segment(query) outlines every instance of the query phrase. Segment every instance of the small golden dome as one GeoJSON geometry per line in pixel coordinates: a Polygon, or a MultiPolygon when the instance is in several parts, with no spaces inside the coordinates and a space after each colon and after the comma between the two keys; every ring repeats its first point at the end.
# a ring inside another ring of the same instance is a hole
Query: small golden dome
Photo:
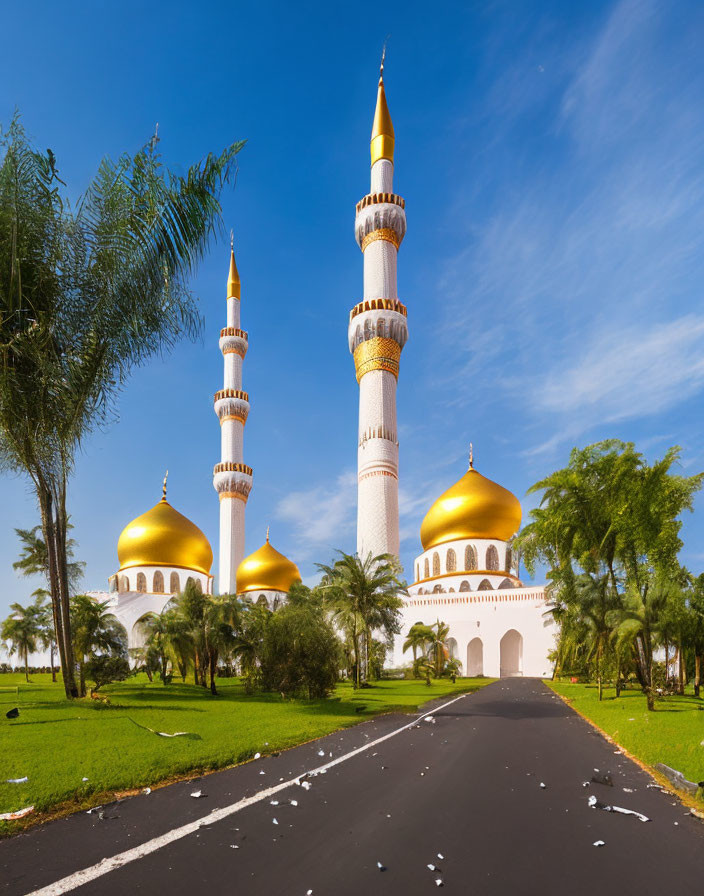
{"type": "Polygon", "coordinates": [[[267,538],[264,545],[241,562],[236,572],[236,589],[238,594],[259,591],[271,591],[288,592],[293,583],[302,580],[297,565],[270,545],[267,531],[267,538]]]}
{"type": "Polygon", "coordinates": [[[382,74],[379,79],[377,99],[370,146],[372,167],[380,159],[387,159],[393,163],[395,139],[394,130],[386,99],[382,74]]]}
{"type": "Polygon", "coordinates": [[[470,463],[470,467],[463,477],[436,500],[426,515],[421,526],[420,539],[424,550],[454,540],[477,538],[494,539],[506,542],[519,530],[522,514],[520,502],[511,492],[477,472],[470,463]]]}
{"type": "Polygon", "coordinates": [[[181,567],[209,575],[213,559],[212,549],[205,535],[197,526],[171,506],[164,497],[152,508],[128,524],[119,537],[117,550],[120,569],[141,566],[181,567]]]}

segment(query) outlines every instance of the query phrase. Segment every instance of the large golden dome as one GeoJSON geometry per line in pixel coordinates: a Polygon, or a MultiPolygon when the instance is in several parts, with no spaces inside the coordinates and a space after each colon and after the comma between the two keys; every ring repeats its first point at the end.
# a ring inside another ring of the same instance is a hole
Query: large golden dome
{"type": "Polygon", "coordinates": [[[288,592],[293,583],[302,579],[297,566],[269,543],[268,532],[267,539],[263,546],[243,560],[238,567],[236,575],[236,589],[238,594],[259,591],[271,591],[288,592]]]}
{"type": "Polygon", "coordinates": [[[420,539],[424,550],[446,542],[463,539],[480,538],[507,541],[519,530],[522,514],[520,502],[511,492],[477,472],[470,463],[470,467],[463,477],[436,500],[426,515],[421,526],[420,539]]]}
{"type": "Polygon", "coordinates": [[[181,567],[209,575],[213,559],[212,549],[206,537],[199,528],[162,498],[155,506],[128,524],[119,537],[117,550],[120,569],[143,566],[181,567]]]}

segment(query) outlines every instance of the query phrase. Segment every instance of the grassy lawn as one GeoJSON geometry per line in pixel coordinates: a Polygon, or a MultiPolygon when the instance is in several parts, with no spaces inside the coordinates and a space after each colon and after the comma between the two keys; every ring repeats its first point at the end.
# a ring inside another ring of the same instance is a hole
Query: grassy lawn
{"type": "MultiPolygon", "coordinates": [[[[34,804],[36,810],[27,821],[36,821],[38,814],[96,804],[118,792],[154,784],[198,771],[226,767],[252,758],[255,752],[272,752],[314,739],[377,714],[396,710],[410,712],[429,700],[472,691],[488,683],[490,679],[458,679],[454,686],[449,680],[433,681],[431,688],[418,681],[384,681],[355,693],[350,685],[341,683],[332,699],[308,702],[300,700],[284,701],[272,694],[247,696],[237,678],[218,680],[219,698],[190,684],[150,684],[144,675],[100,690],[110,699],[110,706],[89,700],[65,701],[62,684],[52,684],[50,675],[34,675],[27,686],[21,674],[0,674],[0,814],[34,804]],[[185,737],[163,738],[147,729],[164,732],[188,731],[185,737]],[[4,714],[15,705],[21,710],[18,720],[7,720],[4,714]],[[8,784],[7,778],[29,777],[25,784],[8,784]]],[[[0,836],[19,829],[19,822],[0,822],[0,836]]]]}
{"type": "Polygon", "coordinates": [[[613,689],[605,689],[603,702],[599,703],[596,685],[576,684],[546,681],[546,683],[633,755],[650,767],[660,762],[680,771],[692,782],[704,781],[704,700],[691,695],[667,697],[656,701],[656,712],[647,712],[645,697],[638,690],[625,690],[618,699],[613,689]]]}

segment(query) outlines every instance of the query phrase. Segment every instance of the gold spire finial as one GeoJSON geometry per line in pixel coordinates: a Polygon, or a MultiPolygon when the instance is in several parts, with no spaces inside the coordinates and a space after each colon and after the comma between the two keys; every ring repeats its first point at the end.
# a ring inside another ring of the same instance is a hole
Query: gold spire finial
{"type": "Polygon", "coordinates": [[[469,452],[469,469],[473,469],[473,445],[470,441],[469,452]]]}
{"type": "Polygon", "coordinates": [[[168,471],[167,469],[163,480],[162,493],[162,500],[166,500],[167,487],[168,471]]]}
{"type": "Polygon", "coordinates": [[[234,249],[234,234],[231,229],[230,239],[231,247],[231,253],[229,274],[227,284],[227,298],[235,298],[240,299],[240,279],[235,260],[234,249]]]}
{"type": "Polygon", "coordinates": [[[370,145],[372,165],[380,159],[387,159],[393,163],[395,137],[392,123],[385,95],[383,76],[386,48],[386,40],[385,40],[382,53],[376,106],[370,145]]]}
{"type": "Polygon", "coordinates": [[[267,526],[266,537],[266,541],[268,544],[269,540],[269,534],[270,528],[271,527],[267,526]]]}

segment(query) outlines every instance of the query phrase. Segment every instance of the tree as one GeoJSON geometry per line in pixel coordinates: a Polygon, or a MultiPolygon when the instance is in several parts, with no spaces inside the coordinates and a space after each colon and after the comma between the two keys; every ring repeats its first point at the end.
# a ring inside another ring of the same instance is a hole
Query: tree
{"type": "MultiPolygon", "coordinates": [[[[332,565],[316,564],[323,575],[320,588],[336,622],[351,639],[354,658],[354,688],[360,687],[362,680],[362,659],[363,645],[371,645],[371,632],[376,629],[381,631],[387,639],[400,631],[400,609],[402,605],[401,595],[407,594],[407,585],[400,579],[401,569],[397,559],[392,554],[382,554],[374,558],[370,553],[364,561],[357,554],[351,555],[339,551],[339,558],[332,565]]],[[[363,652],[368,656],[368,649],[363,652]]]]}
{"type": "Polygon", "coordinates": [[[29,683],[28,660],[29,654],[36,652],[41,638],[41,617],[35,603],[26,608],[17,602],[10,605],[11,615],[3,621],[0,631],[0,636],[5,643],[9,645],[10,656],[16,653],[23,662],[25,673],[25,680],[29,683]]]}
{"type": "Polygon", "coordinates": [[[53,615],[53,610],[49,593],[44,589],[38,588],[31,594],[35,598],[34,603],[37,610],[40,630],[39,637],[42,648],[50,651],[50,665],[52,678],[52,682],[56,683],[56,671],[54,661],[56,646],[56,638],[53,615]]]}
{"type": "Polygon", "coordinates": [[[246,598],[242,614],[240,629],[236,634],[231,649],[232,653],[239,665],[246,693],[250,693],[262,683],[262,675],[261,662],[267,628],[274,614],[270,611],[266,605],[255,603],[246,598]]]}
{"type": "Polygon", "coordinates": [[[447,645],[446,644],[449,633],[449,626],[438,619],[436,623],[430,627],[432,634],[432,639],[429,646],[428,654],[433,662],[435,678],[440,678],[442,674],[448,655],[447,645]]]}
{"type": "Polygon", "coordinates": [[[623,645],[630,644],[637,675],[648,698],[648,706],[653,709],[652,656],[664,619],[658,595],[666,588],[665,582],[679,582],[682,576],[677,557],[680,547],[681,512],[692,509],[693,496],[703,483],[704,474],[685,477],[671,471],[680,456],[677,446],[668,450],[663,459],[650,465],[632,444],[610,440],[572,451],[568,465],[535,484],[530,491],[543,491],[540,506],[531,512],[531,520],[514,542],[531,574],[539,562],[547,564],[550,598],[570,627],[562,625],[560,640],[573,636],[581,625],[594,636],[597,647],[595,658],[599,663],[608,644],[614,645],[618,673],[623,645]],[[586,593],[579,593],[584,584],[583,573],[594,578],[586,593]],[[607,638],[605,625],[619,626],[607,638]],[[648,629],[636,630],[639,618],[648,629]],[[582,605],[587,592],[592,596],[582,605]]]}
{"type": "Polygon", "coordinates": [[[427,647],[433,640],[434,634],[430,626],[427,626],[419,621],[410,627],[407,637],[403,645],[403,653],[412,648],[413,654],[413,659],[414,669],[417,660],[418,650],[423,656],[427,647]]]}
{"type": "Polygon", "coordinates": [[[31,145],[17,117],[0,139],[0,467],[26,474],[35,492],[41,516],[57,638],[67,697],[77,696],[70,617],[67,488],[78,450],[89,433],[111,419],[119,392],[136,367],[173,346],[184,335],[194,336],[200,329],[200,317],[193,297],[186,285],[220,223],[219,193],[236,171],[236,155],[243,143],[232,144],[219,155],[210,155],[180,176],[165,167],[157,150],[157,135],[133,156],[123,155],[116,163],[104,158],[92,183],[76,204],[72,205],[52,151],[41,152],[31,145]]]}
{"type": "Polygon", "coordinates": [[[106,655],[98,655],[90,658],[85,664],[85,676],[95,684],[93,691],[97,692],[101,687],[112,682],[125,680],[130,675],[130,668],[128,660],[124,656],[106,655]]]}
{"type": "Polygon", "coordinates": [[[72,632],[74,640],[74,653],[77,659],[79,673],[80,697],[86,695],[85,680],[86,662],[102,654],[127,658],[127,634],[124,628],[113,614],[109,612],[109,601],[98,602],[87,595],[75,595],[71,602],[71,612],[72,632]]]}
{"type": "Polygon", "coordinates": [[[262,654],[262,678],[265,689],[278,691],[283,696],[305,696],[309,699],[323,698],[333,690],[337,681],[340,664],[340,645],[336,634],[321,607],[294,602],[286,604],[271,615],[265,630],[262,654]]]}

